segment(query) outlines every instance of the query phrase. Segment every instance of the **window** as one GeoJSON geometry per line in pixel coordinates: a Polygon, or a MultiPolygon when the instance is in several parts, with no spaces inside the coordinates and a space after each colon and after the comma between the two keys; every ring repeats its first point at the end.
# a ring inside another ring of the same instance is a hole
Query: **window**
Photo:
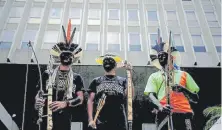
{"type": "Polygon", "coordinates": [[[203,43],[201,35],[192,35],[193,45],[203,45],[203,43]]]}
{"type": "Polygon", "coordinates": [[[0,42],[0,49],[10,49],[10,48],[12,44],[12,42],[0,42]]]}
{"type": "Polygon", "coordinates": [[[32,9],[31,7],[30,18],[41,18],[42,14],[43,8],[37,7],[33,7],[32,9]]]}
{"type": "Polygon", "coordinates": [[[188,24],[189,27],[196,26],[198,26],[199,25],[197,20],[196,17],[195,12],[193,11],[185,11],[188,24]]]}
{"type": "Polygon", "coordinates": [[[156,45],[156,43],[158,35],[156,34],[150,34],[150,42],[152,47],[156,45]]]}
{"type": "Polygon", "coordinates": [[[27,44],[28,44],[29,41],[31,41],[31,43],[35,43],[34,42],[37,32],[37,30],[26,30],[24,34],[23,35],[22,43],[21,48],[22,49],[28,48],[27,44]]]}
{"type": "Polygon", "coordinates": [[[62,10],[61,8],[52,8],[50,11],[50,18],[57,18],[57,19],[61,18],[62,10]]]}
{"type": "Polygon", "coordinates": [[[203,41],[201,35],[191,35],[192,37],[193,43],[193,47],[195,52],[206,52],[206,49],[203,43],[203,41]]]}
{"type": "Polygon", "coordinates": [[[35,0],[33,1],[40,2],[46,2],[46,0],[35,0]]]}
{"type": "Polygon", "coordinates": [[[53,2],[64,2],[64,0],[53,0],[53,2]]]}
{"type": "Polygon", "coordinates": [[[12,42],[15,32],[14,30],[4,30],[2,33],[0,41],[7,42],[12,42]]]}
{"type": "Polygon", "coordinates": [[[140,34],[138,33],[129,33],[129,50],[132,51],[141,51],[141,43],[140,34]]]}
{"type": "Polygon", "coordinates": [[[57,44],[59,33],[59,31],[46,31],[44,37],[44,44],[42,45],[42,49],[51,49],[53,46],[53,44],[54,46],[56,42],[57,44]]]}
{"type": "Polygon", "coordinates": [[[221,46],[222,48],[221,43],[221,35],[213,35],[214,44],[216,48],[217,52],[221,53],[221,46]]]}
{"type": "Polygon", "coordinates": [[[208,22],[208,25],[211,27],[219,27],[219,24],[216,18],[216,14],[215,16],[214,12],[205,12],[205,15],[208,22]]]}
{"type": "Polygon", "coordinates": [[[89,11],[88,18],[92,20],[95,19],[95,20],[99,20],[101,16],[101,11],[97,9],[90,9],[89,11]]]}
{"type": "Polygon", "coordinates": [[[119,20],[120,18],[119,14],[120,16],[119,11],[118,9],[112,9],[110,10],[109,11],[108,19],[111,20],[119,20]]]}
{"type": "Polygon", "coordinates": [[[10,30],[4,30],[2,33],[0,40],[0,48],[3,49],[9,49],[11,46],[15,32],[16,31],[10,30]]]}
{"type": "Polygon", "coordinates": [[[46,31],[44,37],[44,42],[47,43],[53,43],[53,44],[57,42],[57,39],[59,35],[59,31],[46,31]]]}
{"type": "Polygon", "coordinates": [[[221,45],[221,35],[213,35],[212,38],[213,36],[214,44],[217,45],[221,45]]]}
{"type": "Polygon", "coordinates": [[[82,10],[77,8],[70,8],[69,15],[70,18],[76,19],[80,19],[81,18],[81,14],[82,10]]]}
{"type": "Polygon", "coordinates": [[[222,46],[216,46],[216,49],[218,53],[221,53],[221,50],[222,46]]]}
{"type": "Polygon", "coordinates": [[[81,23],[81,16],[82,10],[78,8],[70,8],[69,13],[69,18],[71,18],[72,22],[71,23],[75,25],[80,25],[81,23]]]}
{"type": "Polygon", "coordinates": [[[176,11],[167,11],[167,17],[168,21],[177,21],[176,11]]]}
{"type": "Polygon", "coordinates": [[[91,51],[98,51],[99,44],[100,40],[100,33],[98,32],[87,32],[86,45],[86,50],[91,51]]]}
{"type": "Polygon", "coordinates": [[[184,47],[182,43],[181,35],[179,34],[174,34],[174,40],[176,47],[176,49],[180,52],[184,52],[184,50],[185,52],[184,47]]]}
{"type": "Polygon", "coordinates": [[[157,11],[148,11],[148,21],[158,21],[157,15],[157,11]]]}
{"type": "Polygon", "coordinates": [[[98,51],[98,44],[91,43],[87,43],[89,44],[86,44],[86,50],[89,51],[98,51]]]}
{"type": "Polygon", "coordinates": [[[100,25],[101,11],[102,10],[96,9],[90,9],[88,15],[88,25],[100,25]]]}
{"type": "Polygon", "coordinates": [[[62,13],[62,9],[60,8],[52,8],[50,11],[50,17],[49,15],[50,18],[48,22],[50,24],[60,24],[61,22],[62,13]]]}
{"type": "Polygon", "coordinates": [[[111,51],[120,51],[120,34],[117,32],[108,32],[107,34],[107,38],[108,50],[111,51]]]}
{"type": "Polygon", "coordinates": [[[128,10],[128,21],[138,21],[139,20],[138,11],[139,10],[128,10]]]}
{"type": "Polygon", "coordinates": [[[24,7],[12,7],[10,12],[9,17],[14,18],[21,18],[22,16],[22,12],[23,14],[24,7]]]}
{"type": "Polygon", "coordinates": [[[108,3],[120,3],[120,0],[108,0],[108,3]]]}

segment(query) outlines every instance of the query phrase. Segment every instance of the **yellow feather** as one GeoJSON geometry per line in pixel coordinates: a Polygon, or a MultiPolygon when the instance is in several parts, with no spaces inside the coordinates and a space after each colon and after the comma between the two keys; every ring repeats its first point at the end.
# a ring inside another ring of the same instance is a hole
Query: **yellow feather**
{"type": "Polygon", "coordinates": [[[59,56],[60,54],[60,53],[52,49],[51,48],[50,53],[51,55],[55,56],[59,56]]]}

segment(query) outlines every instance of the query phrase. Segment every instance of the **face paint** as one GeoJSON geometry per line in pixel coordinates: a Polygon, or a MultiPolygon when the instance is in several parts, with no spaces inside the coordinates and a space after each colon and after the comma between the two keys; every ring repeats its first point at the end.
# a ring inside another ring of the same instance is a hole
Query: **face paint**
{"type": "Polygon", "coordinates": [[[168,54],[165,52],[160,52],[158,53],[158,57],[160,64],[160,65],[164,67],[167,63],[168,58],[168,54]]]}
{"type": "Polygon", "coordinates": [[[72,64],[73,60],[73,58],[74,58],[72,53],[70,52],[63,52],[62,54],[61,52],[60,58],[61,64],[67,66],[72,64]]]}

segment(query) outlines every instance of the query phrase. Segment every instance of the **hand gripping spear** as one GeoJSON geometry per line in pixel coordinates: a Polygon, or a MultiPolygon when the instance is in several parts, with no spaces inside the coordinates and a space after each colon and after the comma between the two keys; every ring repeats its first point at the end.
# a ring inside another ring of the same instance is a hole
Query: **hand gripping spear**
{"type": "MultiPolygon", "coordinates": [[[[167,64],[165,68],[165,71],[166,75],[165,73],[166,78],[164,79],[167,79],[166,84],[167,82],[166,86],[167,102],[168,105],[172,104],[170,102],[170,96],[171,86],[173,85],[174,81],[174,73],[172,67],[173,59],[171,55],[171,48],[172,44],[171,31],[170,32],[169,41],[169,45],[167,53],[168,53],[168,59],[167,64]]],[[[174,130],[172,116],[172,112],[170,112],[168,116],[168,129],[170,130],[174,130]]]]}

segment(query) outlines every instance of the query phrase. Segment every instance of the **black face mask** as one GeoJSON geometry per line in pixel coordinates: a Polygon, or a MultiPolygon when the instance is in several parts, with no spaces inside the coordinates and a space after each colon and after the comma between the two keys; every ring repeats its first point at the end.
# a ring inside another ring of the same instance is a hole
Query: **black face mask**
{"type": "Polygon", "coordinates": [[[108,72],[109,72],[116,67],[116,63],[114,59],[110,57],[107,57],[103,59],[103,66],[105,71],[108,72]]]}
{"type": "Polygon", "coordinates": [[[67,66],[72,64],[73,62],[73,54],[70,52],[63,52],[62,54],[61,52],[60,58],[61,64],[67,66]]]}
{"type": "Polygon", "coordinates": [[[164,67],[167,63],[168,59],[168,54],[165,52],[160,52],[158,53],[158,57],[160,64],[160,65],[164,67]]]}

